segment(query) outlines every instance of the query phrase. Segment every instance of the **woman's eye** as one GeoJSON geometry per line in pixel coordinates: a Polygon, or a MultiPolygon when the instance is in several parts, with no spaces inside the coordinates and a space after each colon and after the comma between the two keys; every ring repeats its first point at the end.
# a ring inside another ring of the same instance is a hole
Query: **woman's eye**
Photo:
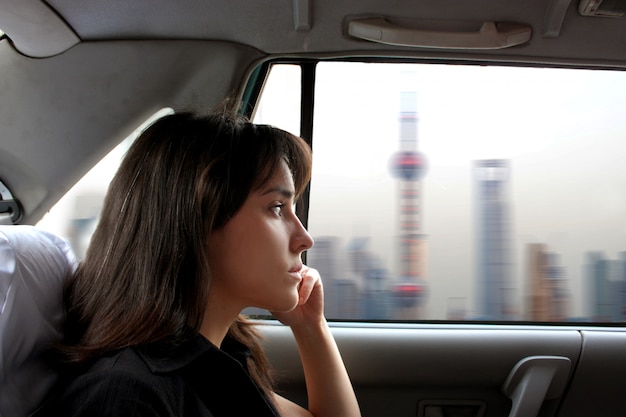
{"type": "Polygon", "coordinates": [[[273,206],[272,205],[271,209],[276,215],[281,216],[282,216],[282,212],[284,205],[285,204],[277,204],[273,206]]]}

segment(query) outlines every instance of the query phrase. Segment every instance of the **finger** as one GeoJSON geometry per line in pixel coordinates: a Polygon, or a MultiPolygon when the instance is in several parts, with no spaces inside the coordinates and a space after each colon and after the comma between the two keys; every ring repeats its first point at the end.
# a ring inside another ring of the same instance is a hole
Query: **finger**
{"type": "Polygon", "coordinates": [[[305,304],[308,300],[315,286],[320,279],[319,274],[316,270],[304,266],[301,272],[302,276],[302,281],[299,290],[299,305],[305,304]]]}
{"type": "Polygon", "coordinates": [[[303,276],[303,278],[299,290],[299,305],[305,304],[310,296],[314,287],[315,281],[314,277],[308,276],[303,276]]]}

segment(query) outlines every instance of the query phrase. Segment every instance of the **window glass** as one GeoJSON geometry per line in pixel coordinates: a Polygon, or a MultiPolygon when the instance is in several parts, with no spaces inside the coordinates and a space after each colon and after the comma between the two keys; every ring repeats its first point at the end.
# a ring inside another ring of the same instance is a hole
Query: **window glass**
{"type": "Polygon", "coordinates": [[[108,186],[129,146],[144,129],[155,120],[173,111],[169,108],[159,110],[125,139],[97,164],[60,199],[54,207],[37,223],[37,227],[64,237],[70,242],[78,258],[83,258],[100,214],[108,186]]]}
{"type": "Polygon", "coordinates": [[[267,78],[258,104],[252,119],[253,123],[259,123],[273,125],[281,128],[296,135],[300,135],[300,130],[301,70],[300,66],[296,65],[283,64],[281,65],[273,65],[267,78]]]}
{"type": "Polygon", "coordinates": [[[317,242],[308,254],[308,263],[321,271],[325,286],[327,316],[334,319],[385,320],[490,320],[548,322],[580,321],[623,322],[626,316],[626,148],[622,143],[626,130],[621,114],[626,105],[626,74],[616,71],[423,64],[397,64],[322,62],[317,66],[313,147],[314,161],[308,229],[317,242]]]}

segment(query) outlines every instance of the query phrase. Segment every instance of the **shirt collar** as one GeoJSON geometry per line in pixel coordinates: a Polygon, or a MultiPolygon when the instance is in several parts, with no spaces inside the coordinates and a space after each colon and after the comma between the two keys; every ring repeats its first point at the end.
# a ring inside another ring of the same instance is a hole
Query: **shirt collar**
{"type": "Polygon", "coordinates": [[[248,373],[247,363],[247,359],[250,355],[249,349],[243,344],[228,336],[224,339],[221,350],[200,334],[196,336],[179,345],[175,346],[169,343],[159,342],[140,346],[136,348],[138,353],[147,365],[151,372],[158,374],[162,374],[171,373],[187,367],[200,358],[206,355],[215,357],[216,360],[226,360],[237,361],[248,373]]]}

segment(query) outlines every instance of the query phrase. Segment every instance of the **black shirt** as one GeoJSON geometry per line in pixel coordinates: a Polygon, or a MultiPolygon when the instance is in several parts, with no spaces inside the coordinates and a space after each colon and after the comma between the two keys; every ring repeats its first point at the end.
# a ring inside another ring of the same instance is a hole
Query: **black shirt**
{"type": "Polygon", "coordinates": [[[156,344],[126,348],[99,359],[85,372],[76,377],[45,409],[44,415],[76,417],[80,416],[101,417],[107,416],[116,417],[201,417],[244,416],[277,417],[277,412],[249,375],[246,362],[249,352],[245,346],[227,337],[220,350],[199,334],[196,338],[175,349],[162,344],[156,344]]]}

